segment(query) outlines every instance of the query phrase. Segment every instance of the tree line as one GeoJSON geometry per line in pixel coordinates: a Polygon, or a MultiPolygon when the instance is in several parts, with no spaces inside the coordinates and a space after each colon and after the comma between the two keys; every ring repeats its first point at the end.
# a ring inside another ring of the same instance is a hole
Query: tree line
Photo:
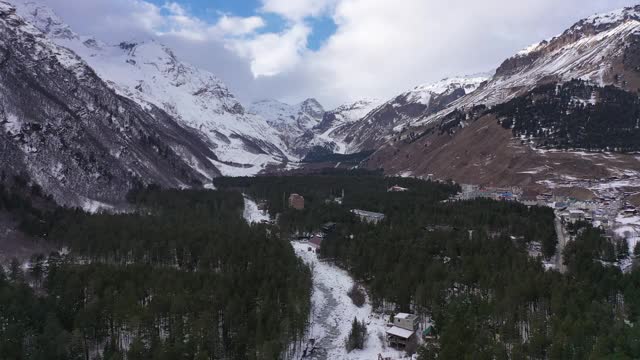
{"type": "Polygon", "coordinates": [[[514,136],[531,139],[543,147],[567,149],[584,149],[594,151],[607,151],[634,152],[640,150],[640,100],[635,93],[628,92],[614,86],[599,87],[580,80],[575,80],[562,84],[548,84],[537,87],[529,93],[497,106],[491,110],[497,115],[502,126],[513,131],[514,136]]]}

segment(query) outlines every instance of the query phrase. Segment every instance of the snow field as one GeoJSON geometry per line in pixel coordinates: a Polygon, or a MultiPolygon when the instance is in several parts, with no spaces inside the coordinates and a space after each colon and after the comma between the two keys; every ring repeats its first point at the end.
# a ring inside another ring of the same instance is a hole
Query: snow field
{"type": "Polygon", "coordinates": [[[297,255],[311,268],[313,277],[312,314],[309,337],[315,339],[317,346],[321,348],[319,355],[314,354],[313,359],[350,360],[374,360],[378,358],[378,354],[395,359],[411,359],[405,353],[386,347],[385,341],[388,317],[374,312],[368,300],[366,304],[360,308],[354,305],[347,293],[355,283],[352,277],[344,270],[334,265],[319,260],[314,252],[308,250],[310,246],[307,242],[294,242],[292,244],[297,255]],[[354,317],[366,323],[368,335],[364,350],[355,350],[348,354],[345,348],[345,341],[350,331],[354,317]]]}
{"type": "Polygon", "coordinates": [[[270,217],[268,213],[259,209],[256,202],[251,199],[247,196],[243,194],[244,200],[244,207],[243,216],[247,222],[247,223],[251,224],[255,223],[259,223],[263,221],[269,221],[270,217]]]}

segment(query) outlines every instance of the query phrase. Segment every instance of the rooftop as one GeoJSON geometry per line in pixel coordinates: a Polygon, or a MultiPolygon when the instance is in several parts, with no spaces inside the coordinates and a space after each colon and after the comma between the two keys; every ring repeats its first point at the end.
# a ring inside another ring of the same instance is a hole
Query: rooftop
{"type": "Polygon", "coordinates": [[[413,334],[415,332],[408,330],[395,326],[394,326],[387,330],[387,334],[399,337],[406,339],[410,338],[413,334]]]}
{"type": "Polygon", "coordinates": [[[362,216],[376,218],[384,218],[385,215],[381,213],[372,212],[363,210],[355,209],[353,209],[352,212],[357,215],[362,216]]]}

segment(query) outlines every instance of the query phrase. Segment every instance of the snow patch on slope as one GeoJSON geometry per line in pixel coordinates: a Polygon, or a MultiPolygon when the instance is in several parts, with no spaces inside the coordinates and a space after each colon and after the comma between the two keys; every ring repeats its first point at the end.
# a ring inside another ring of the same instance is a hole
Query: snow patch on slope
{"type": "Polygon", "coordinates": [[[363,118],[370,112],[383,103],[380,99],[370,98],[372,99],[365,98],[352,103],[342,105],[331,111],[330,112],[334,114],[339,122],[343,124],[348,123],[352,123],[359,120],[363,118]]]}
{"type": "Polygon", "coordinates": [[[246,221],[250,224],[259,223],[272,220],[267,212],[259,209],[257,203],[246,195],[243,193],[244,205],[243,216],[246,221]]]}
{"type": "Polygon", "coordinates": [[[457,89],[464,89],[467,94],[474,91],[484,82],[490,77],[485,74],[479,74],[466,77],[460,77],[446,78],[434,83],[419,85],[407,93],[407,100],[411,102],[417,102],[429,106],[431,99],[434,95],[439,95],[451,92],[457,89]]]}
{"type": "Polygon", "coordinates": [[[633,18],[637,19],[640,18],[640,13],[637,7],[630,7],[626,8],[618,9],[607,13],[596,14],[585,19],[582,23],[586,23],[591,24],[598,26],[612,24],[624,21],[626,19],[633,18]]]}
{"type": "Polygon", "coordinates": [[[352,103],[344,104],[328,112],[320,125],[314,129],[316,136],[314,141],[314,145],[330,144],[333,148],[333,153],[343,154],[347,153],[349,149],[349,145],[345,140],[344,134],[339,134],[340,130],[359,121],[365,117],[371,112],[382,104],[381,99],[362,99],[352,103]]]}

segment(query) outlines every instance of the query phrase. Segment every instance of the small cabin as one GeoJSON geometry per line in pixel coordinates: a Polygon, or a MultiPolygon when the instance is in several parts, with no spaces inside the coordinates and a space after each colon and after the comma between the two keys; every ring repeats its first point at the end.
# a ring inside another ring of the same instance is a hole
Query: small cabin
{"type": "Polygon", "coordinates": [[[408,352],[412,352],[416,349],[417,345],[417,341],[415,331],[411,331],[406,329],[395,326],[393,326],[387,330],[387,340],[390,347],[401,350],[404,350],[408,352]]]}
{"type": "Polygon", "coordinates": [[[622,216],[627,217],[632,217],[637,215],[638,213],[637,209],[635,207],[631,206],[627,206],[622,209],[622,216]]]}
{"type": "Polygon", "coordinates": [[[321,230],[322,228],[322,232],[326,234],[332,233],[336,229],[337,225],[335,222],[330,222],[323,224],[321,230]]]}
{"type": "Polygon", "coordinates": [[[406,192],[410,189],[402,187],[398,185],[395,185],[391,187],[386,191],[391,192],[406,192]]]}
{"type": "Polygon", "coordinates": [[[435,329],[436,328],[432,325],[427,325],[425,329],[422,332],[422,336],[424,341],[432,341],[436,339],[437,339],[437,335],[435,329]]]}
{"type": "Polygon", "coordinates": [[[416,332],[419,326],[419,319],[417,315],[404,313],[399,313],[394,316],[392,326],[387,331],[387,339],[390,347],[391,347],[409,352],[413,352],[417,346],[417,337],[416,332]]]}
{"type": "Polygon", "coordinates": [[[321,235],[323,234],[314,234],[309,240],[309,244],[316,250],[318,250],[321,246],[324,239],[325,238],[321,235]]]}
{"type": "Polygon", "coordinates": [[[419,319],[417,315],[405,313],[399,313],[394,316],[393,325],[402,328],[412,331],[417,331],[419,324],[419,319]]]}
{"type": "Polygon", "coordinates": [[[297,210],[304,210],[305,202],[305,201],[304,197],[298,194],[294,193],[289,196],[288,203],[289,203],[289,207],[293,208],[297,210]]]}
{"type": "Polygon", "coordinates": [[[586,214],[584,211],[580,210],[569,210],[569,218],[571,222],[575,222],[584,220],[586,216],[586,214]]]}

